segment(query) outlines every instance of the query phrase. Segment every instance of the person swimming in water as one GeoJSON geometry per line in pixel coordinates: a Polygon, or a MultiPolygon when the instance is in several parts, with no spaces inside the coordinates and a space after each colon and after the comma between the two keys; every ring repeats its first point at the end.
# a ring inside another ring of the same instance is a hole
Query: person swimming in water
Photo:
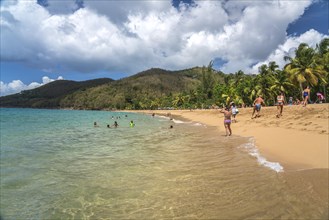
{"type": "Polygon", "coordinates": [[[114,127],[117,128],[119,126],[116,120],[113,125],[110,127],[114,127]]]}
{"type": "Polygon", "coordinates": [[[132,119],[130,122],[130,127],[134,127],[135,125],[132,119]]]}
{"type": "Polygon", "coordinates": [[[231,127],[231,120],[232,112],[231,112],[229,107],[228,107],[221,109],[221,111],[220,112],[224,114],[224,125],[226,132],[226,136],[230,136],[232,135],[232,131],[230,125],[231,127]]]}

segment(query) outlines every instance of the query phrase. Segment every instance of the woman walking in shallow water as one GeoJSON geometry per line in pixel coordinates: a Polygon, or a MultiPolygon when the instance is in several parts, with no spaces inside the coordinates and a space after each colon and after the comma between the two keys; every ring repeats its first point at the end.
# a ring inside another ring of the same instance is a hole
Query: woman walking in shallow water
{"type": "Polygon", "coordinates": [[[231,126],[230,128],[231,124],[231,120],[232,112],[231,112],[229,107],[228,107],[221,109],[221,111],[220,112],[224,114],[224,126],[226,130],[226,136],[230,136],[232,135],[231,126]]]}

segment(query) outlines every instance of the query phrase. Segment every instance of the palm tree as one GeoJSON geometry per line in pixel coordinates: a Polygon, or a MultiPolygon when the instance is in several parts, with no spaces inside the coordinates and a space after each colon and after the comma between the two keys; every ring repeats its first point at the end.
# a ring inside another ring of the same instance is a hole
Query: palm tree
{"type": "Polygon", "coordinates": [[[237,91],[235,86],[234,85],[235,82],[234,81],[230,81],[230,83],[225,89],[224,93],[222,95],[223,100],[224,98],[225,105],[227,105],[231,102],[233,101],[237,104],[242,104],[243,102],[242,98],[239,95],[237,91]]]}
{"type": "Polygon", "coordinates": [[[279,65],[277,65],[275,61],[271,61],[273,62],[269,62],[268,69],[268,71],[271,72],[269,73],[273,75],[274,74],[278,71],[279,65]]]}
{"type": "Polygon", "coordinates": [[[278,92],[283,91],[281,92],[287,93],[288,89],[293,87],[294,86],[289,79],[287,73],[283,71],[277,71],[277,74],[272,77],[273,81],[273,85],[269,88],[272,90],[278,92]]]}
{"type": "Polygon", "coordinates": [[[190,96],[189,95],[185,95],[181,93],[177,94],[172,102],[172,105],[177,108],[178,107],[184,107],[184,105],[188,105],[190,100],[190,96]]]}
{"type": "Polygon", "coordinates": [[[327,53],[329,53],[329,38],[324,38],[320,43],[316,45],[316,50],[319,55],[322,56],[327,53]]]}
{"type": "MultiPolygon", "coordinates": [[[[325,70],[328,77],[329,72],[329,38],[324,38],[316,47],[316,58],[318,63],[323,66],[324,70],[325,70]]],[[[319,87],[322,85],[323,87],[324,96],[326,97],[326,85],[328,85],[328,82],[320,82],[321,85],[319,87]]]]}
{"type": "Polygon", "coordinates": [[[273,95],[274,102],[275,104],[275,96],[281,92],[282,92],[285,94],[287,94],[290,88],[293,88],[294,86],[289,79],[287,73],[284,71],[277,71],[275,75],[273,77],[273,84],[270,88],[270,92],[271,91],[273,95]]]}
{"type": "Polygon", "coordinates": [[[238,86],[243,80],[245,76],[243,71],[241,70],[239,70],[239,71],[235,73],[233,79],[234,77],[234,86],[238,86]]]}
{"type": "Polygon", "coordinates": [[[302,43],[295,52],[296,56],[293,58],[286,55],[284,59],[289,61],[289,63],[285,65],[284,69],[290,76],[291,81],[297,84],[299,84],[301,92],[303,91],[303,84],[306,83],[316,87],[319,81],[326,83],[326,72],[323,67],[316,62],[315,49],[311,48],[306,44],[302,43]]]}
{"type": "Polygon", "coordinates": [[[270,62],[270,67],[269,67],[265,64],[259,67],[259,75],[257,75],[256,79],[255,79],[257,83],[260,90],[258,93],[260,93],[263,97],[266,103],[268,104],[268,102],[271,97],[271,93],[270,88],[272,84],[272,78],[278,66],[275,62],[270,62]]]}

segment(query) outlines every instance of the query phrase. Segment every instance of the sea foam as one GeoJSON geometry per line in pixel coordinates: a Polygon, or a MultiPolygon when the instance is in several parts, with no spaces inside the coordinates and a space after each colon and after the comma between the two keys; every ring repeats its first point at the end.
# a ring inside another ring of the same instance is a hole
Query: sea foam
{"type": "Polygon", "coordinates": [[[186,123],[180,120],[172,119],[173,122],[177,124],[179,124],[186,123]]]}
{"type": "Polygon", "coordinates": [[[253,138],[250,138],[248,143],[242,145],[243,148],[247,150],[250,155],[256,158],[259,164],[271,169],[277,172],[283,172],[284,170],[280,163],[276,162],[272,162],[268,161],[265,157],[261,156],[261,155],[255,144],[255,142],[253,138]]]}

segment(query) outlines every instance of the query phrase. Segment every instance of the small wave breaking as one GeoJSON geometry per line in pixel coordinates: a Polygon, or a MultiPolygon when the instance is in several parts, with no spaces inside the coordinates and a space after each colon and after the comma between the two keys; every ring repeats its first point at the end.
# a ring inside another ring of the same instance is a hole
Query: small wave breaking
{"type": "Polygon", "coordinates": [[[177,124],[179,124],[186,123],[180,120],[172,119],[173,122],[177,124]]]}
{"type": "Polygon", "coordinates": [[[268,161],[265,157],[261,156],[261,155],[259,151],[256,146],[253,138],[250,138],[248,143],[242,145],[248,152],[250,155],[256,158],[259,164],[271,169],[277,172],[284,172],[284,168],[282,167],[280,163],[276,162],[272,162],[268,161]]]}

